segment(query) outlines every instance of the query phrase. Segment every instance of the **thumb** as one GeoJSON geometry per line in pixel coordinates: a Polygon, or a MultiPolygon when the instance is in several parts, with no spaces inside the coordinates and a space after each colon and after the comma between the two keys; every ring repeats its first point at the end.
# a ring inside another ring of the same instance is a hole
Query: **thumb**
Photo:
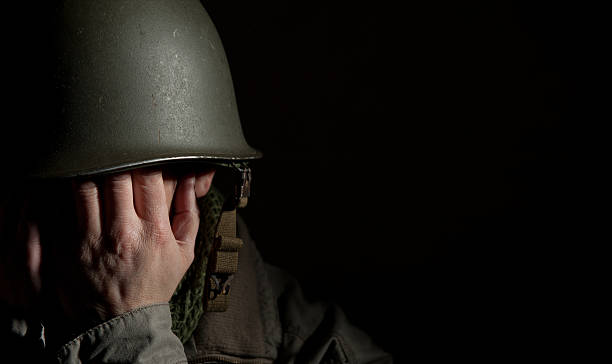
{"type": "Polygon", "coordinates": [[[41,284],[40,270],[42,253],[40,234],[38,225],[34,220],[32,215],[33,211],[33,207],[30,201],[26,200],[21,208],[19,227],[19,239],[24,245],[25,251],[22,250],[22,254],[25,253],[25,265],[28,282],[31,289],[37,294],[40,292],[41,284]]]}
{"type": "Polygon", "coordinates": [[[28,220],[26,223],[26,261],[28,273],[35,293],[39,293],[41,288],[41,282],[40,271],[42,251],[41,247],[39,230],[37,224],[28,220]]]}

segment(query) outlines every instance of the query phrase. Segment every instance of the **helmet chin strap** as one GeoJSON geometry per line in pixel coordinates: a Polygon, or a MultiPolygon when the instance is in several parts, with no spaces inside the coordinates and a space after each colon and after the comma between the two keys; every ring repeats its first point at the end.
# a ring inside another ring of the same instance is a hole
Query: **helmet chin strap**
{"type": "Polygon", "coordinates": [[[243,244],[242,240],[236,236],[236,209],[228,211],[224,211],[221,215],[215,235],[215,240],[213,249],[209,258],[207,269],[207,277],[205,289],[205,305],[206,311],[215,312],[222,312],[227,310],[229,304],[231,285],[234,275],[238,271],[239,251],[243,244]]]}
{"type": "Polygon", "coordinates": [[[251,171],[247,164],[235,167],[239,173],[239,180],[236,186],[234,197],[234,209],[223,211],[216,228],[214,244],[208,263],[206,276],[205,297],[206,298],[205,307],[206,311],[213,312],[221,312],[226,311],[229,305],[231,286],[234,275],[238,271],[239,253],[240,249],[243,245],[243,241],[237,237],[236,222],[236,208],[241,208],[246,207],[250,193],[251,171]]]}

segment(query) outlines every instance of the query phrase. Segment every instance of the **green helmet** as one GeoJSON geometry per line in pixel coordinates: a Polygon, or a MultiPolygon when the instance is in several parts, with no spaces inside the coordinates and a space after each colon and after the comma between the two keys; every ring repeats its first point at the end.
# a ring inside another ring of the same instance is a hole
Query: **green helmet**
{"type": "Polygon", "coordinates": [[[241,127],[229,67],[221,41],[210,18],[198,0],[64,0],[56,10],[53,33],[52,86],[54,90],[54,110],[39,131],[37,139],[28,173],[31,177],[44,178],[86,176],[156,164],[187,161],[222,162],[246,161],[257,158],[261,155],[246,143],[241,127]]]}

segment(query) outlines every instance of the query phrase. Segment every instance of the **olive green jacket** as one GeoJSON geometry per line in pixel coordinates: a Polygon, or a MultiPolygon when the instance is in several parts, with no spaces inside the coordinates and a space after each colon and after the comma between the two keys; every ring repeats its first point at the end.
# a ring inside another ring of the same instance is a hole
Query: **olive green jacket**
{"type": "MultiPolygon", "coordinates": [[[[161,304],[144,307],[121,315],[90,329],[64,345],[55,353],[54,361],[58,363],[79,363],[84,362],[107,363],[301,363],[392,363],[391,357],[374,345],[368,336],[347,322],[343,313],[336,306],[318,302],[309,302],[304,298],[296,281],[284,272],[263,262],[243,223],[239,218],[237,231],[245,243],[239,255],[239,268],[233,280],[229,308],[224,312],[208,312],[203,315],[191,339],[183,345],[171,330],[171,316],[168,304],[161,304]]],[[[10,343],[11,347],[3,350],[22,350],[35,340],[24,337],[24,329],[13,323],[11,341],[3,341],[3,345],[10,343]],[[20,332],[24,340],[19,340],[20,332]]]]}

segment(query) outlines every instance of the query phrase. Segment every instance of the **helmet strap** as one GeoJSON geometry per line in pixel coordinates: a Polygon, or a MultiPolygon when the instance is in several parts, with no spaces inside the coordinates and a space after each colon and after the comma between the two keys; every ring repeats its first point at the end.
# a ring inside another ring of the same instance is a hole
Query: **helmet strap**
{"type": "Polygon", "coordinates": [[[227,310],[229,303],[231,286],[234,275],[238,271],[239,251],[243,244],[242,240],[236,236],[236,209],[222,212],[216,231],[214,246],[209,259],[207,268],[205,292],[205,310],[211,312],[222,312],[227,310]]]}

